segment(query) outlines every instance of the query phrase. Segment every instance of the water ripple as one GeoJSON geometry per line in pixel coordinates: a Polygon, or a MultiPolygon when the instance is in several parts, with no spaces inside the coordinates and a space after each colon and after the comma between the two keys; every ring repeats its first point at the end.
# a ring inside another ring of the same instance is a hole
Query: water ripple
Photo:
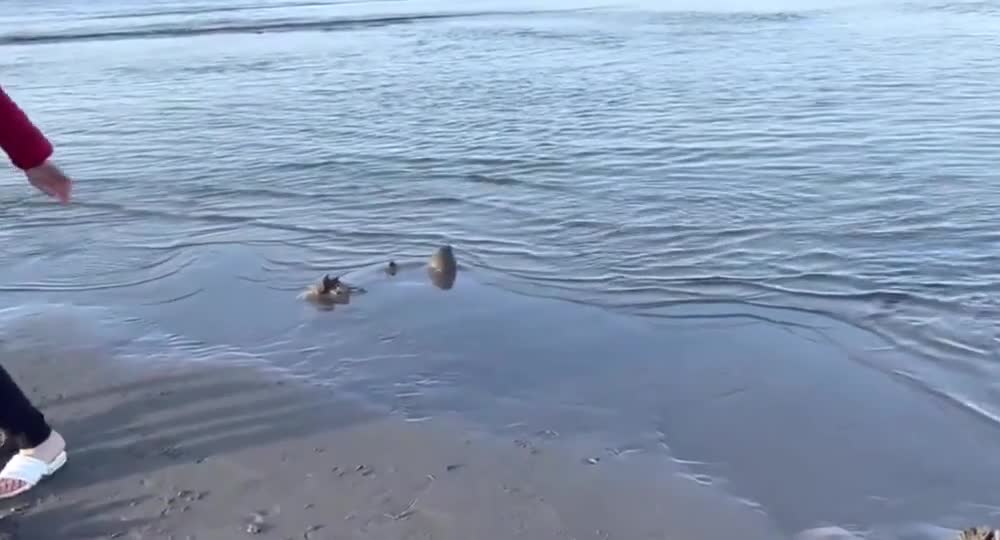
{"type": "MultiPolygon", "coordinates": [[[[207,21],[194,27],[188,23],[181,25],[168,23],[158,25],[134,26],[124,29],[109,27],[102,29],[53,32],[10,33],[0,36],[0,45],[10,45],[34,43],[53,43],[104,40],[163,38],[174,38],[218,34],[229,34],[316,31],[345,31],[394,25],[436,21],[460,18],[509,16],[521,15],[526,16],[550,13],[552,11],[524,11],[464,12],[366,17],[345,17],[298,20],[286,18],[269,20],[259,18],[248,22],[240,20],[207,21]]],[[[212,13],[220,10],[208,10],[201,13],[212,13]]]]}

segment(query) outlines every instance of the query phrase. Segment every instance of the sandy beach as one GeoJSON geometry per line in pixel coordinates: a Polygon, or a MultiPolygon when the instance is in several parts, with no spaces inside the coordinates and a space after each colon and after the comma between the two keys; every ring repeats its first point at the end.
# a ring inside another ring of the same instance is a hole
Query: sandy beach
{"type": "Polygon", "coordinates": [[[761,514],[688,481],[636,464],[588,463],[585,458],[536,440],[503,441],[444,420],[412,423],[366,410],[356,403],[337,399],[327,388],[276,378],[253,367],[163,366],[140,370],[99,358],[64,359],[29,356],[5,363],[71,443],[70,462],[61,472],[21,498],[0,504],[0,536],[3,540],[52,538],[205,539],[269,538],[284,539],[382,538],[386,539],[553,538],[578,539],[717,538],[738,534],[743,538],[777,538],[774,530],[761,514]]]}

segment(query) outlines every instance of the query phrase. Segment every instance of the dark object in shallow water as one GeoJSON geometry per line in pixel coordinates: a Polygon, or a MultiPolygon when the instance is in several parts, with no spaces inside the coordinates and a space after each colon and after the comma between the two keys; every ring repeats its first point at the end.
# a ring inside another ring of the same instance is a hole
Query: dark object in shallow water
{"type": "Polygon", "coordinates": [[[440,272],[452,272],[456,269],[457,265],[452,247],[449,245],[443,245],[436,250],[432,255],[429,262],[430,268],[440,272]]]}
{"type": "Polygon", "coordinates": [[[992,529],[985,527],[972,527],[961,532],[957,540],[1000,540],[1000,530],[996,529],[992,529]]]}
{"type": "Polygon", "coordinates": [[[457,264],[451,245],[445,245],[438,248],[432,255],[428,264],[428,272],[432,282],[436,286],[444,290],[451,289],[457,276],[457,264]]]}
{"type": "Polygon", "coordinates": [[[350,301],[350,296],[353,289],[341,281],[339,277],[332,278],[327,274],[323,278],[320,284],[310,286],[300,297],[313,302],[332,308],[332,304],[348,304],[350,301]]]}
{"type": "Polygon", "coordinates": [[[322,282],[322,286],[319,294],[328,294],[332,292],[336,292],[341,286],[341,282],[339,276],[334,278],[330,278],[329,274],[324,276],[322,282]]]}
{"type": "Polygon", "coordinates": [[[385,270],[388,275],[393,276],[397,274],[398,270],[398,266],[394,261],[390,261],[387,266],[385,270]]]}

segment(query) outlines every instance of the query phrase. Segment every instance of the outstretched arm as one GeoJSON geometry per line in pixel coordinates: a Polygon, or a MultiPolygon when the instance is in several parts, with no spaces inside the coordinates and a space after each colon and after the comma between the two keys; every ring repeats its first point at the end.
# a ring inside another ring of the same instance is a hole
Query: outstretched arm
{"type": "Polygon", "coordinates": [[[29,182],[38,189],[64,203],[69,202],[72,185],[71,180],[53,163],[49,159],[53,153],[53,146],[40,130],[32,123],[28,117],[6,93],[0,86],[0,146],[14,165],[24,171],[29,182]]]}
{"type": "Polygon", "coordinates": [[[14,165],[20,169],[26,171],[42,164],[52,155],[53,151],[52,145],[40,130],[33,124],[27,116],[0,86],[0,146],[14,165]]]}

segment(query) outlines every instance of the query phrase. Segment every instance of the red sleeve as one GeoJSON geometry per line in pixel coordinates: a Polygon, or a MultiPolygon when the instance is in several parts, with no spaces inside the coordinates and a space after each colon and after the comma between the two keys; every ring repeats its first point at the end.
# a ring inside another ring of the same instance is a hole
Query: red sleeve
{"type": "Polygon", "coordinates": [[[43,134],[0,86],[0,146],[15,166],[23,170],[33,168],[45,162],[53,154],[53,148],[51,144],[43,134]]]}

